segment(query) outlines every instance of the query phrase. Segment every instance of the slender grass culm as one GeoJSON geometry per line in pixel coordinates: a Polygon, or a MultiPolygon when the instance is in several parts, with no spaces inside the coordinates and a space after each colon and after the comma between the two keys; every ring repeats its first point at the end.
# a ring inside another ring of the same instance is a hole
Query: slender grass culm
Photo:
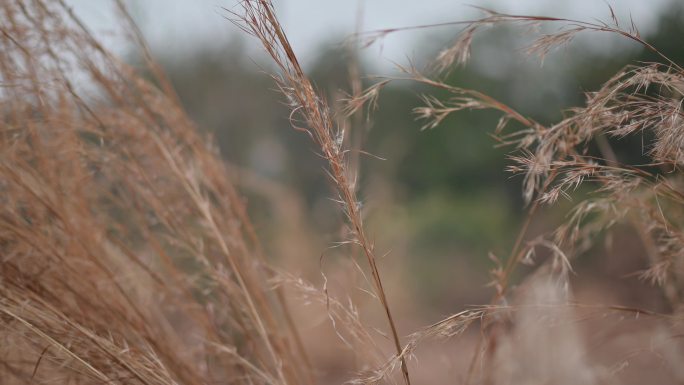
{"type": "Polygon", "coordinates": [[[286,97],[292,110],[291,121],[296,122],[300,117],[306,127],[295,127],[305,132],[316,142],[324,159],[328,162],[330,178],[338,194],[338,201],[348,221],[352,237],[349,242],[358,245],[366,256],[377,298],[385,311],[396,353],[400,357],[402,374],[406,384],[410,385],[410,378],[405,359],[401,353],[402,349],[399,336],[382,282],[372,242],[367,238],[360,210],[360,205],[355,193],[356,176],[350,174],[346,157],[347,152],[338,138],[343,138],[343,134],[339,128],[335,126],[331,111],[324,99],[319,96],[304,73],[292,48],[276,16],[271,2],[267,0],[241,2],[244,14],[237,15],[240,19],[236,22],[243,30],[259,39],[266,50],[281,71],[279,75],[273,76],[280,90],[286,97]]]}

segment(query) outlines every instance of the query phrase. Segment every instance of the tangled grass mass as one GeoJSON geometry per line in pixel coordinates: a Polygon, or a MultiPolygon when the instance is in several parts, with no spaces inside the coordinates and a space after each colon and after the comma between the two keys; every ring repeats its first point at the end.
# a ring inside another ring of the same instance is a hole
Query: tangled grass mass
{"type": "MultiPolygon", "coordinates": [[[[334,382],[356,384],[566,384],[683,383],[682,306],[684,290],[684,124],[681,106],[684,94],[684,69],[646,41],[633,25],[625,27],[615,17],[607,22],[503,14],[484,9],[481,19],[451,23],[462,32],[423,70],[410,65],[400,68],[404,76],[381,78],[364,89],[356,69],[353,93],[329,102],[306,75],[270,0],[246,0],[226,10],[226,17],[262,44],[278,70],[271,76],[289,110],[292,127],[308,138],[325,164],[333,199],[343,217],[344,231],[334,244],[353,259],[360,289],[371,298],[378,316],[371,322],[353,298],[330,292],[326,276],[321,283],[310,282],[276,263],[263,249],[231,167],[188,116],[161,66],[156,63],[122,1],[115,2],[130,39],[141,53],[142,65],[135,67],[108,51],[62,0],[3,0],[0,4],[0,97],[2,120],[0,147],[0,384],[314,384],[334,382]],[[356,132],[386,87],[396,82],[414,82],[448,97],[425,94],[413,112],[427,130],[437,130],[447,117],[470,110],[495,110],[501,117],[492,134],[497,144],[510,149],[510,173],[521,175],[526,216],[508,256],[491,256],[491,302],[470,306],[422,328],[407,330],[394,311],[397,301],[383,279],[384,250],[378,250],[365,222],[366,213],[359,197],[359,155],[366,155],[356,132]],[[467,64],[473,38],[482,30],[499,24],[536,34],[526,52],[543,57],[580,34],[607,33],[635,42],[659,57],[659,62],[629,63],[598,89],[587,92],[584,105],[566,112],[562,120],[546,125],[479,91],[445,83],[445,74],[467,64]],[[667,306],[658,310],[575,299],[574,261],[617,227],[630,227],[643,247],[645,269],[633,272],[660,292],[667,306]],[[561,224],[532,237],[528,227],[539,212],[570,197],[574,207],[561,224]],[[641,135],[645,162],[630,163],[612,151],[611,139],[641,135]],[[310,338],[300,319],[321,313],[333,336],[323,341],[310,338]],[[341,352],[339,374],[331,375],[311,349],[341,352]],[[430,350],[453,346],[445,356],[452,369],[442,374],[432,370],[430,350]]],[[[402,28],[358,34],[353,43],[368,46],[402,28]]],[[[311,255],[311,265],[319,265],[319,255],[311,255]]]]}

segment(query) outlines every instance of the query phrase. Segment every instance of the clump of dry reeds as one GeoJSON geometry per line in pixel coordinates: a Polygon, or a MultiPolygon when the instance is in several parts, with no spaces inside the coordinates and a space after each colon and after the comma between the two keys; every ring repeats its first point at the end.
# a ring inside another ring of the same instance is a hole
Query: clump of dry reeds
{"type": "MultiPolygon", "coordinates": [[[[273,291],[268,281],[273,274],[264,261],[241,198],[226,176],[226,168],[214,148],[198,134],[174,96],[171,86],[152,60],[132,23],[126,27],[148,61],[140,72],[120,61],[99,44],[63,1],[1,1],[0,71],[2,128],[0,146],[0,382],[4,384],[208,384],[212,383],[279,384],[312,383],[312,372],[289,317],[282,294],[273,291]],[[151,75],[151,80],[139,75],[143,70],[151,75]]],[[[121,3],[116,3],[124,21],[130,19],[121,3]]]]}

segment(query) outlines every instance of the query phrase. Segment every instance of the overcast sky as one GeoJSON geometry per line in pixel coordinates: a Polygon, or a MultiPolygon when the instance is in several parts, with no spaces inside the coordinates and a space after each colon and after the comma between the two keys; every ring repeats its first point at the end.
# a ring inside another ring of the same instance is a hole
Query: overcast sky
{"type": "MultiPolygon", "coordinates": [[[[609,20],[610,14],[605,1],[595,0],[420,0],[274,0],[282,22],[295,49],[305,63],[313,58],[320,45],[340,41],[340,37],[351,34],[356,26],[359,1],[363,10],[362,28],[366,31],[394,27],[468,19],[477,16],[477,12],[467,5],[471,4],[509,13],[540,14],[588,20],[594,18],[609,20]]],[[[200,46],[218,47],[229,43],[239,30],[224,18],[228,13],[221,8],[236,9],[236,0],[126,0],[153,48],[159,52],[189,52],[200,46]]],[[[610,0],[620,19],[628,21],[630,14],[642,33],[646,33],[653,28],[655,20],[669,0],[610,0]]],[[[113,29],[116,24],[116,19],[109,2],[102,0],[69,0],[76,12],[96,31],[113,29]]],[[[408,55],[417,38],[416,33],[402,33],[387,37],[382,46],[371,49],[366,55],[378,61],[401,60],[408,55]]],[[[115,50],[122,49],[121,42],[109,37],[108,41],[115,50]]]]}

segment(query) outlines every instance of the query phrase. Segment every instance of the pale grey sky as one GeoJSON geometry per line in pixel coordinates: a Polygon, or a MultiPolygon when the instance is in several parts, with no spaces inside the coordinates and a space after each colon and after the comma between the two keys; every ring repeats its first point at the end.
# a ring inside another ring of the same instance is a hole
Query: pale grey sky
{"type": "MultiPolygon", "coordinates": [[[[609,21],[610,14],[605,1],[593,0],[400,0],[274,0],[282,22],[295,49],[305,63],[313,58],[320,44],[333,41],[354,31],[359,1],[363,4],[363,30],[369,30],[467,19],[478,15],[468,4],[490,8],[501,12],[535,14],[585,19],[598,18],[609,21]]],[[[128,0],[127,2],[152,46],[159,52],[174,50],[189,52],[201,45],[217,47],[227,44],[238,29],[222,17],[227,13],[220,7],[233,8],[237,2],[233,0],[128,0]]],[[[610,0],[620,19],[628,21],[630,14],[642,32],[648,32],[653,26],[658,14],[670,0],[610,0]]],[[[102,0],[69,0],[76,11],[90,25],[97,30],[113,29],[117,22],[109,2],[102,0]]],[[[400,61],[407,55],[411,55],[410,50],[419,35],[415,33],[402,33],[387,37],[382,46],[371,49],[365,54],[379,62],[400,61]]],[[[121,49],[121,42],[109,37],[107,42],[116,49],[121,49]]]]}

